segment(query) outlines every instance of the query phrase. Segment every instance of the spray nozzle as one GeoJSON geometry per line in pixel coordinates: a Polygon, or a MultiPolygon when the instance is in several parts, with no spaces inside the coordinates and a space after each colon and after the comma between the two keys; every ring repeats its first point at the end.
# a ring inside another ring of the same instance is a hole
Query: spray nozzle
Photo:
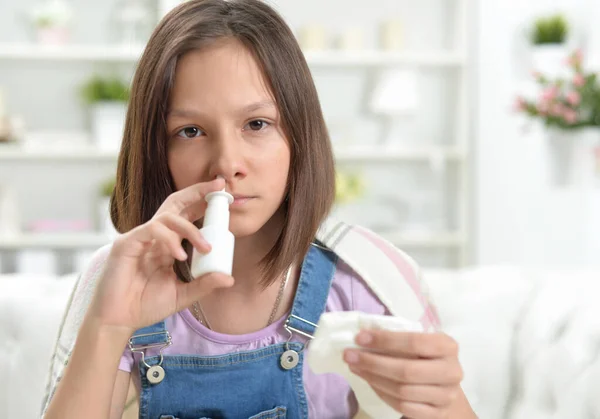
{"type": "MultiPolygon", "coordinates": [[[[220,179],[219,178],[224,180],[226,183],[226,181],[225,177],[221,175],[217,175],[216,178],[216,179],[220,179]]],[[[226,187],[225,187],[220,191],[225,191],[226,189],[226,187]]]]}

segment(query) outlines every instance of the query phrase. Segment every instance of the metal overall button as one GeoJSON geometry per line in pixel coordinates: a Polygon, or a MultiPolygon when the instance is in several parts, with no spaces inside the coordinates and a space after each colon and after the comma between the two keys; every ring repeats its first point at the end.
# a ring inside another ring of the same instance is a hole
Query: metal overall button
{"type": "Polygon", "coordinates": [[[294,368],[298,365],[299,361],[299,356],[298,352],[288,349],[281,355],[280,359],[280,363],[282,367],[286,370],[289,370],[294,368]]]}
{"type": "Polygon", "coordinates": [[[289,345],[293,336],[294,332],[298,333],[310,339],[314,339],[312,335],[290,326],[290,322],[293,317],[312,326],[315,328],[319,327],[313,323],[292,314],[288,318],[285,323],[284,329],[288,332],[289,336],[285,344],[285,352],[281,355],[280,360],[280,366],[286,370],[290,370],[294,368],[298,365],[300,357],[298,352],[290,349],[289,345]]]}
{"type": "Polygon", "coordinates": [[[168,332],[160,332],[145,334],[134,336],[129,340],[129,346],[131,351],[140,353],[142,362],[148,369],[146,373],[146,377],[151,384],[157,384],[163,381],[165,377],[165,372],[161,365],[163,362],[163,350],[172,344],[172,340],[170,334],[168,332]],[[137,337],[145,337],[163,334],[166,333],[167,339],[166,343],[151,344],[135,347],[132,340],[137,337]],[[145,349],[153,348],[155,347],[160,347],[159,353],[160,355],[160,360],[157,365],[150,366],[145,360],[145,349]]]}
{"type": "Polygon", "coordinates": [[[146,374],[146,376],[148,380],[151,384],[158,384],[164,379],[165,375],[164,369],[159,365],[154,365],[149,368],[146,374]]]}

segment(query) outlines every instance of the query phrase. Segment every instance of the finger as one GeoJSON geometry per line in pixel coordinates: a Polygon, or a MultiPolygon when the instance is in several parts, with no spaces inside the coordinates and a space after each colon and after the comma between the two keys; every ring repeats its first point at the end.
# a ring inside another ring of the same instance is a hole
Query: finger
{"type": "Polygon", "coordinates": [[[204,215],[206,211],[207,205],[207,201],[203,200],[199,202],[189,206],[180,213],[180,215],[191,222],[199,221],[204,215]]]}
{"type": "Polygon", "coordinates": [[[350,368],[352,372],[364,379],[376,390],[398,400],[420,403],[424,403],[439,407],[447,406],[453,403],[458,394],[457,386],[418,385],[399,383],[393,380],[379,376],[357,368],[350,368]]]}
{"type": "Polygon", "coordinates": [[[186,260],[188,256],[181,244],[181,240],[177,233],[171,230],[162,223],[158,221],[151,221],[141,226],[137,227],[130,232],[133,241],[137,241],[144,244],[151,243],[158,249],[157,245],[154,241],[161,243],[167,246],[169,250],[169,254],[174,258],[180,260],[186,260]]]}
{"type": "Polygon", "coordinates": [[[166,212],[172,212],[183,216],[190,221],[194,221],[201,216],[205,208],[204,197],[211,192],[221,190],[225,187],[225,180],[218,178],[209,182],[198,183],[173,193],[166,199],[157,212],[157,215],[166,212]]]}
{"type": "Polygon", "coordinates": [[[179,310],[182,310],[192,305],[196,301],[218,288],[226,288],[231,287],[234,283],[233,277],[218,273],[209,273],[198,278],[191,282],[187,283],[179,281],[177,283],[177,305],[179,310]]]}
{"type": "Polygon", "coordinates": [[[407,359],[394,357],[357,350],[346,350],[344,356],[345,360],[352,366],[359,368],[375,375],[401,383],[414,384],[439,385],[451,385],[460,383],[463,377],[463,372],[457,359],[450,358],[432,359],[407,359]]]}
{"type": "Polygon", "coordinates": [[[211,249],[210,245],[202,235],[197,227],[193,223],[179,215],[169,213],[165,213],[160,215],[157,219],[169,228],[174,231],[182,238],[187,238],[194,247],[199,251],[203,253],[208,253],[211,249]]]}
{"type": "Polygon", "coordinates": [[[187,253],[182,245],[182,239],[178,233],[170,229],[165,224],[158,222],[160,223],[153,223],[149,226],[155,239],[167,247],[171,256],[176,259],[182,261],[186,260],[188,257],[187,253]]]}
{"type": "Polygon", "coordinates": [[[407,357],[438,358],[449,357],[458,355],[458,345],[456,341],[449,336],[443,333],[426,333],[398,332],[383,330],[371,329],[373,330],[363,330],[357,335],[356,342],[363,347],[375,350],[387,354],[407,357]]]}
{"type": "Polygon", "coordinates": [[[160,269],[168,268],[172,268],[173,266],[174,259],[171,253],[169,246],[161,242],[157,242],[155,250],[147,256],[152,260],[152,264],[153,264],[160,269]]]}
{"type": "Polygon", "coordinates": [[[143,270],[149,276],[153,274],[156,270],[162,269],[168,266],[172,266],[173,262],[173,258],[170,251],[169,247],[162,243],[156,242],[150,250],[142,256],[142,260],[140,262],[140,266],[143,270]]]}
{"type": "Polygon", "coordinates": [[[384,393],[381,393],[376,390],[375,391],[382,400],[391,407],[406,418],[423,419],[436,419],[448,416],[442,416],[440,409],[430,405],[426,404],[407,401],[400,401],[391,397],[384,393]]]}

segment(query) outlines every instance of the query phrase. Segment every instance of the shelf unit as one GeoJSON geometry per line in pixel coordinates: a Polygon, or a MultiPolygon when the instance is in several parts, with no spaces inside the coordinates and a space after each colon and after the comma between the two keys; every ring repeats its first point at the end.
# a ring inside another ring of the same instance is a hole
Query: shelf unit
{"type": "MultiPolygon", "coordinates": [[[[442,51],[420,52],[390,52],[371,50],[359,50],[357,51],[306,51],[305,56],[309,65],[323,67],[373,67],[401,65],[411,65],[427,67],[459,67],[465,64],[464,56],[460,53],[442,51]]],[[[96,44],[84,45],[46,46],[24,43],[0,44],[0,60],[62,61],[117,62],[127,62],[134,63],[142,56],[143,46],[100,45],[96,44]]]]}
{"type": "MultiPolygon", "coordinates": [[[[418,235],[396,231],[378,232],[399,247],[450,250],[457,256],[455,266],[463,266],[469,263],[471,250],[471,202],[469,176],[471,169],[469,114],[470,104],[469,83],[469,59],[466,29],[470,19],[468,10],[473,10],[473,0],[458,0],[453,2],[456,31],[454,45],[451,50],[389,52],[370,50],[348,52],[336,51],[306,51],[305,55],[310,66],[316,68],[339,69],[363,69],[370,71],[396,67],[433,68],[437,70],[450,71],[457,75],[457,95],[453,111],[456,115],[453,136],[457,142],[446,146],[387,148],[344,147],[335,149],[336,162],[368,165],[418,163],[433,163],[442,160],[450,162],[457,175],[458,226],[456,230],[428,235],[418,235]]],[[[24,43],[0,43],[0,64],[11,61],[29,62],[36,66],[41,62],[136,63],[143,51],[143,46],[95,45],[71,45],[59,47],[50,47],[24,43]]],[[[81,146],[67,150],[63,149],[32,149],[0,144],[0,163],[34,164],[38,162],[101,163],[114,163],[118,155],[114,152],[102,152],[90,146],[81,146]]],[[[34,248],[68,249],[81,248],[95,248],[107,243],[107,236],[95,233],[67,233],[63,234],[24,234],[13,237],[0,237],[0,251],[34,248]]]]}

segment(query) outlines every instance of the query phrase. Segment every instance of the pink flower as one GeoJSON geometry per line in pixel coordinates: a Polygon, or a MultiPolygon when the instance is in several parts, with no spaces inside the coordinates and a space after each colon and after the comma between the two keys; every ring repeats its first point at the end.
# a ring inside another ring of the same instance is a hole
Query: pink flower
{"type": "Polygon", "coordinates": [[[525,99],[521,97],[517,97],[513,106],[514,110],[517,111],[522,111],[526,109],[526,103],[525,99]]]}
{"type": "Polygon", "coordinates": [[[581,100],[581,96],[578,92],[574,91],[572,91],[568,93],[566,97],[568,103],[572,105],[572,106],[576,106],[580,104],[581,100]]]}
{"type": "Polygon", "coordinates": [[[577,122],[577,113],[573,110],[569,109],[565,109],[562,116],[565,121],[570,124],[575,124],[573,123],[577,122]]]}
{"type": "Polygon", "coordinates": [[[577,49],[574,53],[569,56],[567,60],[567,63],[572,66],[580,66],[583,60],[583,53],[581,49],[577,49]]]}
{"type": "Polygon", "coordinates": [[[556,103],[551,106],[549,113],[553,116],[563,116],[567,108],[563,105],[560,103],[556,103]]]}
{"type": "Polygon", "coordinates": [[[559,88],[555,86],[551,86],[543,91],[541,95],[541,97],[543,101],[551,101],[557,97],[559,92],[559,88]]]}
{"type": "Polygon", "coordinates": [[[574,76],[573,81],[574,86],[578,87],[582,87],[585,85],[586,81],[585,77],[582,74],[578,73],[574,76]]]}

